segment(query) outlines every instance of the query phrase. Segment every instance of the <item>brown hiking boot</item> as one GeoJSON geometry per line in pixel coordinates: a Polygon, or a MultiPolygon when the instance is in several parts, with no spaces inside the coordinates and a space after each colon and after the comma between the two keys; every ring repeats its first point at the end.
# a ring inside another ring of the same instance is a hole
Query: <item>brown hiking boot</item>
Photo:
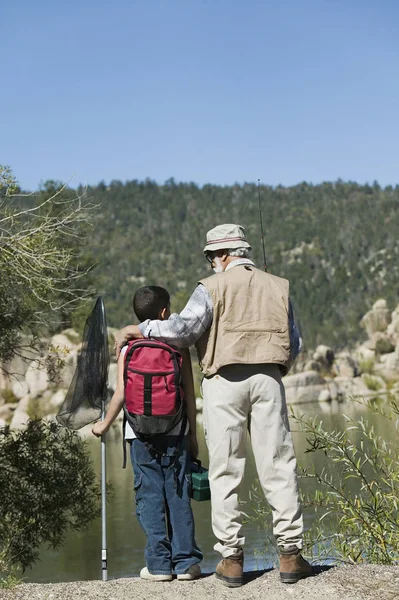
{"type": "Polygon", "coordinates": [[[286,550],[280,549],[280,578],[282,583],[295,583],[299,580],[313,575],[313,570],[311,565],[302,557],[299,548],[293,547],[286,550]]]}
{"type": "Polygon", "coordinates": [[[222,581],[223,584],[229,587],[240,587],[243,583],[243,572],[244,554],[242,548],[237,553],[221,560],[216,567],[215,573],[217,578],[222,581]]]}

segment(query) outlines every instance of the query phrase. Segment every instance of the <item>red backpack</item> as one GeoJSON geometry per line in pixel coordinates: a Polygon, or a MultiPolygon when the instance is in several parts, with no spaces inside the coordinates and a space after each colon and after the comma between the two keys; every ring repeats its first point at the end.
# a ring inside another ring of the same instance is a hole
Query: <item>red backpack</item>
{"type": "Polygon", "coordinates": [[[125,393],[124,410],[126,419],[132,427],[134,432],[138,439],[149,442],[155,436],[167,435],[182,421],[180,437],[184,434],[186,420],[183,399],[183,390],[181,386],[181,375],[182,357],[179,351],[160,341],[149,339],[137,340],[129,342],[125,353],[124,376],[124,389],[125,393]]]}

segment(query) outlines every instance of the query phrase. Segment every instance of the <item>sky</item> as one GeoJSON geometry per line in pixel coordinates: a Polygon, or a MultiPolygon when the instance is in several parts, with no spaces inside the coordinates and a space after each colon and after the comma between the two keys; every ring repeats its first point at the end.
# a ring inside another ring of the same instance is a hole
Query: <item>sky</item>
{"type": "Polygon", "coordinates": [[[106,2],[99,0],[14,0],[0,3],[0,45],[2,64],[0,103],[0,164],[10,165],[23,188],[35,191],[48,178],[68,182],[72,185],[149,178],[161,183],[172,177],[179,181],[225,185],[261,180],[263,184],[289,186],[304,181],[316,183],[341,179],[363,183],[377,180],[382,186],[399,184],[399,2],[392,0],[121,0],[106,2]]]}

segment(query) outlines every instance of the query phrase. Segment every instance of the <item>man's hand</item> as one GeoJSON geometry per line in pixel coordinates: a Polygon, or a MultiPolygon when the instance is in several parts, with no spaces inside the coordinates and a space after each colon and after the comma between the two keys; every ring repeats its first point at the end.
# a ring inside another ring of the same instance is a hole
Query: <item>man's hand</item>
{"type": "Polygon", "coordinates": [[[96,437],[100,437],[107,432],[109,428],[105,425],[104,426],[104,422],[100,421],[96,423],[95,424],[92,428],[92,432],[96,437]]]}
{"type": "Polygon", "coordinates": [[[129,339],[139,339],[143,338],[137,325],[130,325],[118,331],[115,337],[115,341],[114,348],[118,360],[121,349],[129,339]]]}
{"type": "Polygon", "coordinates": [[[198,444],[197,440],[196,435],[189,434],[189,446],[191,458],[197,458],[199,453],[198,444]]]}

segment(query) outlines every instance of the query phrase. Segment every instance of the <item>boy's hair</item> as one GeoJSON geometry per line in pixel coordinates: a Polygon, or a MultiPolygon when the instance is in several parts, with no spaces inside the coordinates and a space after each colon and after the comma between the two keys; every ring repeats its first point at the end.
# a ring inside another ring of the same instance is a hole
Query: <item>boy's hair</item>
{"type": "Polygon", "coordinates": [[[139,289],[138,289],[133,298],[133,308],[136,315],[140,322],[142,322],[148,319],[153,320],[158,319],[161,311],[169,306],[170,300],[170,296],[166,289],[158,286],[145,286],[139,289]]]}

